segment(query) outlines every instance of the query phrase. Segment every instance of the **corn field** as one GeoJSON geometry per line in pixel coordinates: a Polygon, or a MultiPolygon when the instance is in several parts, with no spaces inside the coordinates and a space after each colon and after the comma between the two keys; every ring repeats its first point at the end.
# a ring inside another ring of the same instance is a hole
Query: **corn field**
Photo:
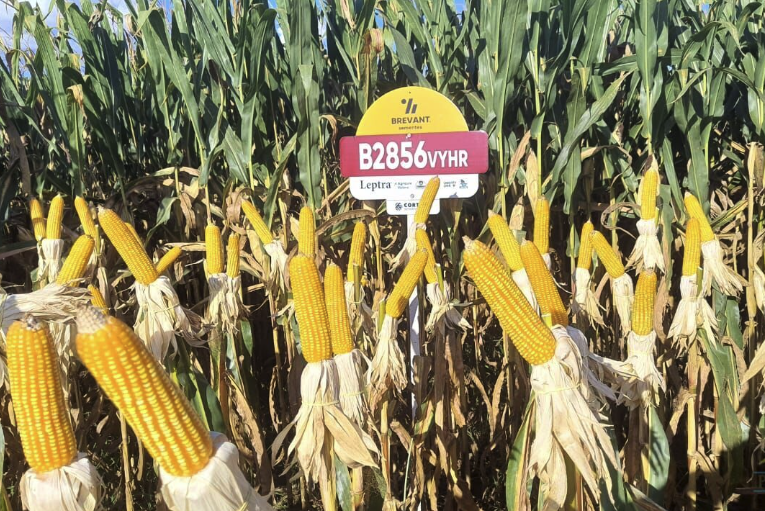
{"type": "Polygon", "coordinates": [[[283,510],[752,510],[763,509],[765,428],[763,317],[765,310],[765,45],[765,4],[755,1],[623,0],[208,0],[3,2],[9,30],[0,29],[0,274],[0,511],[283,510]],[[429,181],[412,227],[403,216],[388,216],[384,201],[356,201],[339,169],[339,138],[351,136],[375,99],[404,85],[431,88],[452,100],[472,129],[488,133],[490,165],[474,198],[441,200],[440,214],[428,214],[440,181],[429,181]],[[410,325],[419,321],[422,345],[410,354],[410,325]],[[412,293],[422,310],[416,318],[408,312],[412,293]]]}

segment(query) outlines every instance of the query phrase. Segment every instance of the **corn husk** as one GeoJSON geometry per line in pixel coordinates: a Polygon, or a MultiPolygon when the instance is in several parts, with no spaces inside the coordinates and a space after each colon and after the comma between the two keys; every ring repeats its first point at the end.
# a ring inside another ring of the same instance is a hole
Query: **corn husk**
{"type": "Polygon", "coordinates": [[[665,273],[665,265],[664,258],[660,243],[657,235],[658,227],[656,221],[657,216],[652,219],[646,220],[642,219],[637,222],[637,227],[639,234],[632,252],[627,262],[627,267],[635,266],[639,272],[644,269],[657,269],[665,273]]]}
{"type": "Polygon", "coordinates": [[[374,315],[372,309],[366,302],[362,293],[361,299],[357,302],[355,292],[355,286],[354,282],[346,281],[344,287],[349,320],[354,334],[370,332],[376,329],[373,317],[374,315]]]}
{"type": "Polygon", "coordinates": [[[295,427],[295,436],[288,449],[288,454],[296,453],[298,461],[309,484],[319,483],[325,509],[335,509],[333,481],[335,474],[333,460],[334,454],[350,468],[371,467],[376,466],[372,454],[378,451],[371,438],[367,435],[343,413],[340,407],[340,387],[337,367],[334,359],[320,362],[306,364],[301,377],[301,395],[302,401],[298,414],[288,427],[281,431],[274,442],[273,452],[278,452],[289,431],[295,427]]]}
{"type": "Polygon", "coordinates": [[[445,331],[459,328],[464,329],[470,328],[470,324],[456,309],[452,303],[450,289],[445,282],[443,288],[437,283],[431,283],[426,286],[426,294],[432,306],[431,311],[426,324],[426,331],[431,332],[437,329],[442,336],[445,335],[445,331]]]}
{"type": "Polygon", "coordinates": [[[161,493],[165,503],[170,511],[269,511],[273,509],[264,497],[258,494],[249,483],[239,467],[239,450],[223,434],[211,432],[214,454],[206,466],[198,473],[189,477],[179,477],[170,475],[160,467],[159,472],[162,483],[161,493]]]}
{"type": "Polygon", "coordinates": [[[426,225],[422,223],[415,223],[410,227],[409,232],[410,233],[405,241],[404,246],[394,258],[391,263],[391,272],[395,271],[397,268],[405,266],[411,258],[417,251],[417,244],[415,236],[416,229],[426,229],[426,225]]]}
{"type": "Polygon", "coordinates": [[[551,257],[549,253],[545,253],[543,254],[542,255],[543,261],[544,261],[546,265],[548,270],[551,270],[551,257]]]}
{"type": "Polygon", "coordinates": [[[157,280],[147,286],[137,282],[134,285],[138,307],[138,312],[134,329],[136,333],[158,360],[163,361],[171,346],[174,353],[177,349],[176,332],[180,333],[189,343],[194,344],[196,337],[186,312],[180,304],[178,297],[169,280],[166,276],[160,276],[157,280]]]}
{"type": "Polygon", "coordinates": [[[532,366],[530,378],[535,409],[534,438],[530,447],[528,464],[530,475],[538,477],[540,481],[540,494],[545,497],[542,510],[553,511],[563,508],[568,490],[565,457],[571,460],[596,500],[601,494],[598,484],[603,480],[610,490],[611,482],[607,462],[618,468],[618,460],[610,439],[598,413],[592,410],[587,398],[590,394],[589,383],[584,373],[584,365],[579,349],[564,327],[558,325],[552,329],[557,341],[555,357],[543,364],[532,366]]]}
{"type": "Polygon", "coordinates": [[[240,298],[241,284],[241,277],[230,278],[226,273],[219,273],[208,276],[208,283],[210,290],[210,295],[207,321],[216,326],[220,326],[224,332],[232,334],[237,332],[239,325],[239,321],[243,314],[244,308],[240,298]]]}
{"type": "Polygon", "coordinates": [[[61,239],[46,239],[41,240],[39,255],[39,265],[37,277],[37,281],[43,286],[49,283],[55,282],[62,265],[62,259],[65,242],[61,239]]]}
{"type": "Polygon", "coordinates": [[[612,291],[615,309],[619,315],[622,333],[626,335],[631,331],[631,316],[632,306],[634,299],[634,286],[631,277],[626,273],[612,280],[612,291]]]}
{"type": "Polygon", "coordinates": [[[522,292],[535,311],[539,312],[539,307],[535,296],[527,273],[525,269],[520,269],[512,272],[512,279],[522,292]]]}
{"type": "Polygon", "coordinates": [[[605,326],[601,311],[601,307],[590,285],[591,279],[590,271],[586,269],[577,267],[574,275],[575,291],[571,305],[572,313],[576,315],[584,314],[592,325],[596,325],[605,326]]]}
{"type": "Polygon", "coordinates": [[[340,406],[344,414],[361,428],[365,427],[369,415],[369,411],[366,399],[367,377],[365,367],[369,365],[369,361],[360,350],[354,349],[348,353],[336,355],[334,359],[336,364],[339,380],[339,396],[340,406]]]}
{"type": "MultiPolygon", "coordinates": [[[[606,404],[607,401],[615,402],[617,397],[613,390],[602,381],[606,372],[604,365],[606,358],[593,355],[589,348],[587,339],[579,329],[568,325],[565,330],[576,346],[583,361],[582,368],[582,372],[586,379],[590,389],[594,390],[598,403],[593,403],[593,411],[597,410],[601,404],[606,404]]],[[[589,402],[593,402],[589,395],[585,395],[589,402]]]]}
{"type": "Polygon", "coordinates": [[[85,454],[79,453],[74,461],[68,465],[39,475],[31,469],[27,470],[22,477],[20,484],[20,493],[23,507],[31,511],[93,511],[101,509],[101,488],[102,484],[98,473],[85,454]]]}
{"type": "Polygon", "coordinates": [[[684,349],[695,339],[700,324],[704,328],[710,341],[716,338],[718,325],[714,312],[703,294],[699,292],[696,275],[682,276],[680,283],[681,298],[667,335],[684,349]]]}
{"type": "Polygon", "coordinates": [[[393,389],[399,392],[406,388],[408,382],[406,374],[406,368],[404,355],[397,342],[397,331],[398,319],[386,315],[383,320],[370,370],[370,407],[374,411],[387,391],[393,389]]]}
{"type": "Polygon", "coordinates": [[[271,259],[270,269],[269,288],[273,291],[277,288],[285,289],[285,279],[288,256],[280,239],[274,239],[273,241],[262,247],[271,259]]]}
{"type": "Polygon", "coordinates": [[[742,283],[743,279],[735,272],[724,263],[724,252],[720,243],[716,237],[715,239],[702,243],[701,248],[703,259],[704,276],[703,281],[704,294],[709,296],[713,280],[723,293],[730,296],[737,296],[742,291],[743,287],[742,283]]]}
{"type": "Polygon", "coordinates": [[[0,289],[0,330],[4,336],[11,324],[29,314],[42,321],[49,322],[70,322],[76,315],[78,309],[88,304],[90,299],[89,293],[87,289],[60,285],[52,283],[39,290],[30,293],[20,294],[7,294],[0,289]]]}

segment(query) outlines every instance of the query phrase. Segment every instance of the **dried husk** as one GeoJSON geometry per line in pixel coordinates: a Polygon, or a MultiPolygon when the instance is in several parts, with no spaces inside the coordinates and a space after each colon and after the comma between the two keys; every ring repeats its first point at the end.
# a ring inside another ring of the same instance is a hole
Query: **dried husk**
{"type": "Polygon", "coordinates": [[[391,263],[391,272],[395,271],[398,268],[406,265],[411,258],[417,251],[417,244],[415,235],[416,229],[426,229],[426,225],[421,223],[415,223],[410,227],[408,235],[403,247],[393,259],[391,263]]]}
{"type": "Polygon", "coordinates": [[[539,307],[526,271],[524,268],[512,272],[512,277],[515,283],[523,293],[524,295],[535,311],[539,312],[539,307]]]}
{"type": "Polygon", "coordinates": [[[355,286],[354,282],[346,281],[344,287],[349,320],[354,334],[370,332],[375,330],[374,315],[372,309],[365,301],[363,291],[359,301],[356,301],[355,286]]]}
{"type": "Polygon", "coordinates": [[[628,267],[635,266],[640,272],[644,269],[657,269],[665,273],[665,265],[664,258],[660,243],[657,235],[658,229],[656,221],[656,216],[652,219],[642,219],[637,222],[637,227],[639,234],[632,252],[627,262],[628,267]]]}
{"type": "Polygon", "coordinates": [[[398,319],[386,315],[382,324],[370,370],[370,407],[374,411],[387,391],[393,389],[400,392],[407,386],[406,368],[404,355],[397,342],[397,331],[398,319]]]}
{"type": "Polygon", "coordinates": [[[60,239],[46,239],[41,240],[41,247],[37,280],[42,286],[55,281],[62,266],[62,257],[65,244],[64,240],[60,239]]]}
{"type": "Polygon", "coordinates": [[[699,292],[696,275],[682,276],[680,283],[681,298],[667,335],[676,342],[684,350],[695,339],[699,325],[705,329],[710,340],[715,340],[718,326],[715,314],[704,295],[699,292]]]}
{"type": "Polygon", "coordinates": [[[78,309],[88,304],[90,300],[89,291],[83,288],[64,286],[52,283],[34,292],[22,294],[7,294],[0,289],[0,328],[5,334],[11,324],[29,314],[44,322],[70,322],[75,317],[78,309]]]}
{"type": "Polygon", "coordinates": [[[136,333],[158,360],[163,361],[171,346],[174,353],[177,349],[176,332],[180,333],[189,343],[194,343],[196,337],[186,312],[180,304],[178,297],[169,280],[166,276],[160,276],[157,280],[147,286],[138,282],[134,284],[138,308],[138,312],[134,329],[136,333]]]}
{"type": "Polygon", "coordinates": [[[256,492],[247,480],[238,465],[239,453],[237,447],[222,434],[211,432],[214,454],[206,466],[198,473],[189,477],[179,477],[170,475],[160,467],[159,472],[162,483],[161,493],[164,501],[170,511],[272,511],[272,507],[265,498],[256,492]]]}
{"type": "Polygon", "coordinates": [[[288,256],[280,239],[275,239],[262,247],[270,258],[270,268],[269,287],[273,293],[278,288],[285,289],[285,278],[287,274],[286,271],[288,256]]]}
{"type": "MultiPolygon", "coordinates": [[[[616,395],[610,387],[602,382],[606,371],[604,364],[608,359],[599,356],[595,356],[589,349],[588,342],[583,333],[579,329],[567,325],[566,330],[569,336],[576,346],[583,361],[582,372],[586,378],[590,388],[594,390],[598,403],[594,403],[589,395],[585,395],[589,402],[593,403],[595,412],[599,409],[601,404],[606,404],[607,400],[612,402],[616,401],[616,395]]],[[[584,386],[583,391],[588,389],[584,386]]]]}
{"type": "Polygon", "coordinates": [[[576,344],[571,338],[564,327],[557,326],[552,329],[557,341],[555,357],[543,364],[532,366],[530,378],[535,409],[534,438],[530,447],[528,467],[530,474],[540,479],[540,494],[545,497],[542,510],[553,511],[563,508],[568,490],[565,457],[570,459],[596,499],[602,495],[598,484],[603,480],[610,490],[611,482],[607,462],[618,468],[617,457],[599,414],[591,409],[587,397],[590,391],[587,378],[583,376],[583,361],[576,344]]]}
{"type": "Polygon", "coordinates": [[[619,315],[622,333],[626,336],[631,330],[631,316],[632,306],[634,299],[634,288],[632,278],[626,273],[617,278],[612,280],[612,291],[615,309],[619,315]]]}
{"type": "Polygon", "coordinates": [[[225,273],[219,273],[208,276],[208,283],[210,290],[210,295],[207,321],[216,326],[220,326],[225,333],[234,334],[238,331],[240,317],[242,317],[244,308],[240,298],[241,282],[241,277],[232,278],[225,273]]]}
{"type": "Polygon", "coordinates": [[[753,267],[754,270],[752,276],[752,285],[754,289],[755,299],[757,306],[761,311],[765,312],[765,273],[755,264],[753,267]]]}
{"type": "Polygon", "coordinates": [[[442,337],[445,335],[445,331],[459,328],[464,329],[470,328],[470,324],[455,308],[451,300],[450,288],[445,282],[443,288],[437,283],[431,283],[426,286],[426,294],[432,306],[431,311],[426,324],[426,331],[431,332],[437,329],[442,337]]]}
{"type": "Polygon", "coordinates": [[[344,414],[361,428],[365,427],[369,415],[369,411],[366,399],[366,390],[367,384],[365,367],[369,362],[361,351],[356,348],[347,353],[336,355],[334,359],[336,363],[339,380],[339,394],[340,406],[344,414]]]}
{"type": "Polygon", "coordinates": [[[703,259],[704,276],[703,281],[703,286],[705,295],[709,295],[711,291],[712,281],[714,281],[723,293],[730,296],[736,296],[743,290],[742,278],[724,263],[724,252],[718,238],[715,239],[702,243],[701,248],[703,259]]]}
{"type": "Polygon", "coordinates": [[[544,261],[546,266],[548,270],[551,270],[551,257],[549,253],[544,253],[545,254],[542,254],[543,261],[544,261]]]}
{"type": "Polygon", "coordinates": [[[596,324],[601,326],[605,326],[599,304],[597,298],[592,290],[590,285],[591,279],[590,271],[584,268],[577,267],[574,274],[575,286],[575,291],[571,305],[572,312],[576,315],[582,314],[586,315],[589,321],[593,326],[596,324]]]}
{"type": "Polygon", "coordinates": [[[85,454],[79,452],[76,459],[68,465],[42,474],[37,473],[31,469],[27,470],[22,477],[20,484],[20,493],[23,507],[31,511],[94,511],[102,509],[101,503],[102,495],[102,483],[98,473],[85,454]]]}

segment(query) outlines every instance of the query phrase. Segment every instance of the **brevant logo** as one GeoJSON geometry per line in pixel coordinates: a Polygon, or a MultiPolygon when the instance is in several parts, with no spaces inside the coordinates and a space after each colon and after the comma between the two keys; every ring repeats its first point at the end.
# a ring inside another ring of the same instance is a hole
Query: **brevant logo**
{"type": "Polygon", "coordinates": [[[409,100],[403,99],[400,101],[407,106],[406,107],[405,115],[412,115],[416,114],[418,104],[414,103],[412,98],[407,99],[409,100]]]}

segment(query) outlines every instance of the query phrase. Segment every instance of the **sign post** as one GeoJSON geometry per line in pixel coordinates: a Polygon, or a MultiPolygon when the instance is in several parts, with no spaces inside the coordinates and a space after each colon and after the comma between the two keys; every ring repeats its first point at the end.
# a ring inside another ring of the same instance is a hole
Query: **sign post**
{"type": "MultiPolygon", "coordinates": [[[[360,200],[386,200],[388,215],[407,215],[408,236],[414,236],[414,214],[426,184],[434,176],[441,176],[441,186],[429,214],[437,214],[440,210],[440,198],[470,198],[478,191],[480,173],[488,170],[488,138],[485,132],[468,130],[467,123],[458,108],[446,97],[431,89],[420,87],[404,87],[385,94],[369,107],[359,124],[356,137],[343,137],[340,142],[340,166],[342,176],[348,177],[352,196],[360,200]]],[[[416,292],[409,299],[410,368],[413,369],[415,358],[420,355],[420,337],[419,302],[416,292]]],[[[416,402],[412,395],[412,418],[416,416],[416,402]]],[[[410,381],[414,383],[412,370],[410,381]]]]}

